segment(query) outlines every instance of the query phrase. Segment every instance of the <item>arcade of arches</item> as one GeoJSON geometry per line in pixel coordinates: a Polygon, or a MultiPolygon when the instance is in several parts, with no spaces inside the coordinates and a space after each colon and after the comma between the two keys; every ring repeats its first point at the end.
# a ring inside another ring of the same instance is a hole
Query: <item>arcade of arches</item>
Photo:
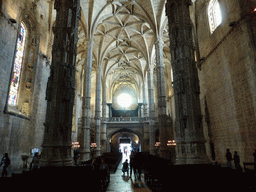
{"type": "Polygon", "coordinates": [[[237,150],[242,162],[252,162],[254,149],[256,149],[256,73],[256,26],[256,4],[253,0],[99,0],[48,0],[1,0],[0,5],[0,140],[0,155],[8,153],[12,162],[11,167],[14,171],[22,166],[22,155],[30,155],[32,148],[43,153],[41,163],[47,165],[72,165],[72,152],[75,147],[79,147],[81,162],[113,150],[120,150],[119,143],[126,142],[131,143],[134,148],[172,160],[176,164],[192,164],[207,163],[216,161],[221,164],[226,164],[225,153],[228,147],[232,153],[237,150]]]}

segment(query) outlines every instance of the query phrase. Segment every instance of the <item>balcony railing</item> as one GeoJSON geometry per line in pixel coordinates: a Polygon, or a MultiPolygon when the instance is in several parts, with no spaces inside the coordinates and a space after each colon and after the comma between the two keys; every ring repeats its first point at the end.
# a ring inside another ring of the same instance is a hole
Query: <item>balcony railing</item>
{"type": "Polygon", "coordinates": [[[114,122],[118,123],[133,122],[141,122],[145,121],[145,118],[141,117],[109,117],[104,119],[106,120],[104,121],[109,122],[113,122],[114,124],[114,122]]]}
{"type": "MultiPolygon", "coordinates": [[[[102,121],[104,121],[108,123],[127,123],[125,122],[130,123],[128,122],[132,123],[137,122],[135,123],[140,123],[144,121],[147,121],[148,119],[148,117],[108,117],[106,118],[102,118],[102,121]]],[[[79,118],[78,121],[79,124],[82,124],[82,118],[79,118]]],[[[93,118],[91,118],[91,123],[95,123],[95,119],[93,118]]]]}
{"type": "MultiPolygon", "coordinates": [[[[144,121],[148,121],[149,119],[149,117],[109,117],[105,118],[100,119],[108,123],[142,123],[144,121]]],[[[82,124],[82,118],[79,118],[78,121],[79,124],[82,124]]],[[[91,118],[91,123],[95,123],[95,119],[93,118],[91,118]]],[[[156,122],[158,122],[158,117],[155,117],[154,120],[156,122]]],[[[170,116],[168,119],[167,117],[167,121],[170,122],[171,120],[170,116]]]]}

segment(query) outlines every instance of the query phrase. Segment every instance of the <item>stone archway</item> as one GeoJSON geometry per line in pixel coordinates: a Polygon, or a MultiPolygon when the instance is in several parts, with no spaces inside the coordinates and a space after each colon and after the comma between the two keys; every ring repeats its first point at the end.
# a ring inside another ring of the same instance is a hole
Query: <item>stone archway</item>
{"type": "Polygon", "coordinates": [[[137,149],[140,145],[140,147],[143,152],[143,134],[138,131],[125,128],[119,128],[121,129],[117,129],[113,130],[113,129],[107,131],[107,145],[108,151],[116,151],[118,152],[118,145],[119,145],[118,141],[117,141],[119,137],[131,137],[133,147],[134,146],[136,146],[137,149]]]}

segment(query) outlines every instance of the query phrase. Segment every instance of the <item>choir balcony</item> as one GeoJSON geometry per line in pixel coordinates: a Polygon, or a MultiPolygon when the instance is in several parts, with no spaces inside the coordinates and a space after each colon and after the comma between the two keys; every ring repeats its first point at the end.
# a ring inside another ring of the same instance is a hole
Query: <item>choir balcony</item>
{"type": "MultiPolygon", "coordinates": [[[[149,117],[104,117],[101,118],[101,123],[106,123],[110,127],[117,125],[124,125],[122,126],[129,125],[142,125],[144,123],[148,123],[149,119],[149,117]]],[[[92,116],[91,121],[91,127],[94,127],[95,125],[95,120],[92,116]]],[[[171,117],[168,116],[166,120],[169,125],[170,123],[171,125],[172,121],[171,117]]],[[[156,127],[159,123],[158,117],[156,117],[153,119],[155,122],[156,127]]],[[[82,125],[82,118],[79,118],[78,121],[79,122],[78,125],[82,125]]]]}
{"type": "Polygon", "coordinates": [[[102,120],[108,123],[108,122],[115,123],[140,123],[144,121],[147,121],[148,119],[148,117],[109,117],[107,118],[102,118],[102,120]]]}

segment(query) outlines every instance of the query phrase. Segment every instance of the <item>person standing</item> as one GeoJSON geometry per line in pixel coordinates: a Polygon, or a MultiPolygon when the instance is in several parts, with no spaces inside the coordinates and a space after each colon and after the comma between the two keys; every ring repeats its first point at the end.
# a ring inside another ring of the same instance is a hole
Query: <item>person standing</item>
{"type": "Polygon", "coordinates": [[[136,152],[132,151],[130,157],[130,179],[132,176],[132,170],[134,170],[134,176],[135,174],[134,165],[134,161],[135,153],[136,152]]]}
{"type": "Polygon", "coordinates": [[[235,151],[234,154],[234,159],[233,157],[234,161],[235,167],[237,170],[240,169],[241,169],[240,162],[240,158],[237,151],[235,151]]]}
{"type": "Polygon", "coordinates": [[[5,153],[3,158],[2,159],[0,166],[2,166],[3,164],[2,177],[7,177],[8,173],[7,172],[7,168],[10,164],[10,160],[8,156],[8,153],[5,153]]]}
{"type": "Polygon", "coordinates": [[[31,170],[35,170],[39,169],[39,156],[38,152],[36,152],[32,160],[31,165],[31,170]]]}
{"type": "Polygon", "coordinates": [[[109,168],[108,164],[106,164],[104,159],[102,159],[101,162],[100,169],[101,185],[103,187],[102,190],[105,191],[106,191],[107,188],[109,184],[110,180],[110,175],[109,168]]]}
{"type": "Polygon", "coordinates": [[[227,166],[230,168],[232,168],[232,155],[229,149],[227,149],[226,152],[227,166]]]}
{"type": "Polygon", "coordinates": [[[80,156],[80,153],[78,149],[75,149],[74,152],[74,162],[76,166],[77,164],[78,160],[80,156]]]}

